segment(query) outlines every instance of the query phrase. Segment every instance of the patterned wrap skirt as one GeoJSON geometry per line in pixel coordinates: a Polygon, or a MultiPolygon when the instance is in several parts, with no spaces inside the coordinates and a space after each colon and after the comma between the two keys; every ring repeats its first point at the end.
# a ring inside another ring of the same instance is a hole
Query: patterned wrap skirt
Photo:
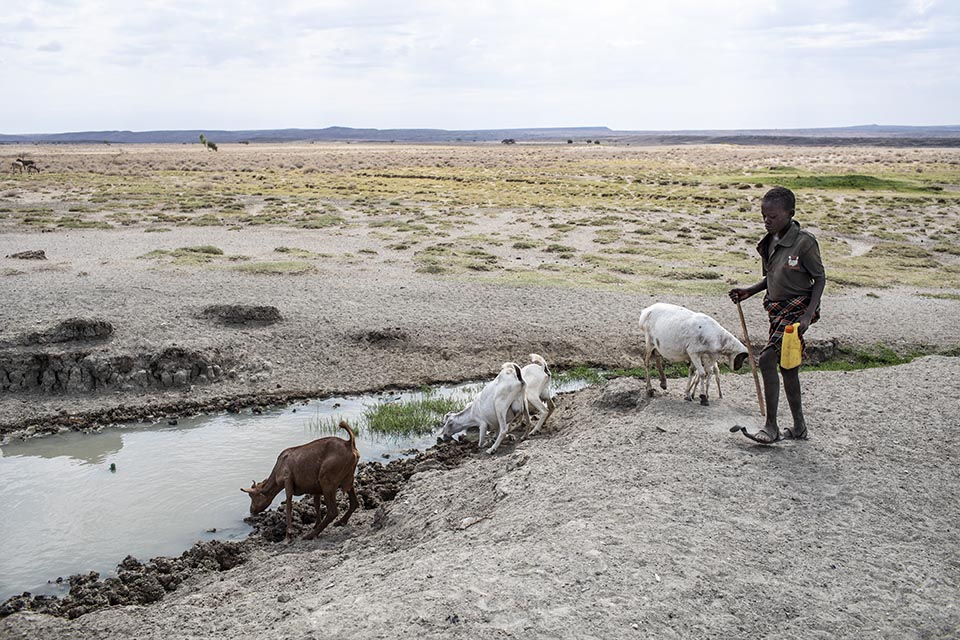
{"type": "MultiPolygon", "coordinates": [[[[764,349],[772,348],[780,352],[784,330],[787,325],[798,323],[810,304],[810,296],[800,296],[780,301],[773,301],[765,296],[763,300],[763,305],[769,316],[769,337],[764,349]]],[[[811,320],[811,324],[816,323],[820,317],[820,311],[818,307],[811,320]]],[[[804,337],[800,336],[801,346],[805,349],[804,337]]]]}

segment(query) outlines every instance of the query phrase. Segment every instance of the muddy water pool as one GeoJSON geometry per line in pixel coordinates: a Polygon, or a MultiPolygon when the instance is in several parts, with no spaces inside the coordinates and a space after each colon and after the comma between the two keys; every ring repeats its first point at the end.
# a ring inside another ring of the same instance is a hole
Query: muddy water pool
{"type": "MultiPolygon", "coordinates": [[[[418,396],[418,392],[324,399],[256,414],[250,412],[182,418],[176,424],[128,425],[91,434],[69,433],[7,444],[0,454],[0,600],[22,592],[57,594],[62,587],[53,582],[58,577],[94,570],[108,576],[128,553],[143,561],[159,555],[176,556],[199,540],[244,538],[252,529],[242,521],[248,514],[249,498],[238,490],[267,477],[280,450],[330,434],[317,428],[318,420],[342,417],[355,426],[365,407],[382,402],[400,401],[418,396]]],[[[412,449],[424,449],[435,442],[435,435],[399,437],[362,432],[357,439],[362,460],[384,460],[384,456],[401,457],[412,449]]],[[[465,385],[436,389],[441,395],[470,394],[475,386],[465,385]]],[[[283,501],[282,491],[274,503],[283,501]]]]}
{"type": "MultiPolygon", "coordinates": [[[[355,427],[366,408],[377,404],[422,398],[421,391],[326,398],[257,414],[250,412],[180,418],[176,424],[131,424],[90,434],[67,433],[8,444],[0,450],[0,601],[27,590],[34,594],[59,594],[67,589],[55,579],[95,570],[103,576],[115,574],[115,567],[128,553],[142,561],[158,556],[177,556],[198,540],[243,539],[252,529],[243,520],[248,514],[249,498],[239,490],[268,476],[281,450],[331,434],[317,425],[343,418],[355,427]]],[[[403,457],[434,444],[437,432],[407,437],[376,434],[365,428],[357,438],[362,461],[403,457]]],[[[430,392],[445,397],[471,398],[481,385],[466,384],[437,387],[430,392]]],[[[585,387],[583,381],[571,381],[556,388],[560,393],[585,387]]],[[[273,502],[277,506],[285,498],[282,491],[273,502]]]]}

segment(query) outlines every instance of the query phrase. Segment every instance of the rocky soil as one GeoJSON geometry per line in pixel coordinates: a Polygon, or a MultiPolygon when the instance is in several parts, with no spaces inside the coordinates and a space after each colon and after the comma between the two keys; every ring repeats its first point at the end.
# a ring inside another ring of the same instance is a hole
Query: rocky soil
{"type": "MultiPolygon", "coordinates": [[[[676,387],[648,402],[631,379],[565,397],[548,434],[484,457],[465,443],[359,474],[364,506],[347,527],[328,530],[315,542],[278,543],[279,515],[263,514],[258,534],[240,544],[206,543],[171,559],[126,559],[115,578],[75,577],[76,595],[60,602],[15,600],[12,609],[33,607],[65,617],[21,610],[0,620],[0,638],[315,637],[740,637],[946,637],[958,628],[956,403],[944,384],[960,369],[958,358],[933,356],[897,367],[851,373],[802,373],[813,440],[764,448],[728,431],[735,424],[757,425],[751,376],[724,375],[724,399],[706,407],[683,402],[676,387]]],[[[158,246],[217,245],[230,253],[270,259],[273,247],[296,244],[318,252],[337,240],[290,229],[227,230],[179,227],[160,236],[127,229],[0,233],[0,255],[43,250],[47,260],[0,259],[0,436],[6,439],[207,410],[232,410],[323,395],[484,377],[533,351],[543,354],[554,368],[584,363],[610,367],[637,366],[641,359],[633,328],[642,306],[663,299],[711,313],[738,334],[737,310],[727,299],[559,287],[508,287],[466,277],[431,277],[385,261],[358,264],[332,261],[303,276],[251,275],[225,269],[159,267],[138,257],[158,246]]],[[[822,319],[808,336],[824,345],[868,347],[879,342],[906,351],[953,352],[959,341],[945,318],[956,317],[958,301],[896,288],[828,290],[822,319]]],[[[766,329],[758,299],[743,305],[755,343],[766,329]]],[[[298,525],[309,524],[309,509],[301,508],[298,525]]]]}
{"type": "MultiPolygon", "coordinates": [[[[756,425],[750,376],[724,376],[724,399],[706,407],[682,401],[676,388],[647,401],[638,381],[623,379],[563,399],[550,432],[491,456],[472,455],[451,468],[423,466],[382,509],[359,511],[346,528],[328,530],[317,541],[251,545],[246,563],[213,572],[196,572],[159,602],[98,610],[71,620],[34,613],[17,613],[0,620],[0,635],[6,638],[185,638],[558,637],[562,638],[859,637],[951,637],[958,630],[958,529],[956,403],[937,382],[960,372],[958,358],[928,357],[900,367],[803,375],[812,439],[763,448],[727,431],[734,424],[756,425]]],[[[131,575],[140,568],[129,560],[131,575]]]]}

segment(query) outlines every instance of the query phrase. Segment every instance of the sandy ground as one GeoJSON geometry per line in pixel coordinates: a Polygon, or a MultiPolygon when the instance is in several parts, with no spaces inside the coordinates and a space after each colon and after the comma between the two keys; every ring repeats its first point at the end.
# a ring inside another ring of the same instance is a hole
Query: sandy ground
{"type": "MultiPolygon", "coordinates": [[[[347,528],[325,532],[319,541],[260,547],[249,562],[226,572],[196,576],[156,605],[101,610],[71,621],[21,612],[0,621],[0,638],[241,638],[412,637],[942,637],[956,636],[958,627],[957,404],[946,383],[960,372],[958,358],[928,357],[900,367],[844,373],[802,373],[813,440],[764,449],[728,431],[734,424],[756,424],[755,398],[750,376],[724,375],[725,398],[709,407],[684,403],[675,382],[667,395],[639,402],[638,382],[626,380],[564,398],[550,433],[490,457],[478,456],[451,470],[415,473],[373,528],[374,511],[358,512],[347,528]]],[[[208,244],[258,260],[276,260],[275,246],[294,246],[316,252],[362,250],[364,237],[340,238],[324,230],[176,228],[160,235],[132,229],[0,233],[0,343],[78,316],[106,319],[116,330],[110,340],[32,347],[47,354],[75,350],[107,355],[151,354],[173,345],[220,354],[235,364],[234,377],[179,390],[109,391],[85,396],[0,393],[0,434],[15,438],[29,425],[63,425],[123,406],[139,416],[213,403],[220,398],[348,392],[488,376],[504,362],[541,352],[554,367],[585,363],[611,367],[637,366],[641,360],[634,327],[641,308],[655,301],[677,302],[712,314],[739,335],[736,308],[724,297],[656,295],[607,289],[496,285],[472,275],[429,276],[384,252],[369,258],[321,260],[314,271],[298,276],[249,275],[226,268],[175,267],[139,258],[150,250],[208,244]],[[273,305],[284,320],[267,327],[230,327],[212,323],[199,314],[207,304],[273,305]],[[21,261],[2,256],[42,248],[48,261],[21,261]],[[372,340],[385,333],[400,339],[372,340]]],[[[902,351],[946,349],[959,343],[947,318],[957,317],[957,300],[920,297],[914,288],[894,288],[827,290],[822,318],[808,336],[849,346],[890,345],[902,351]]],[[[762,341],[766,327],[758,299],[744,304],[754,342],[762,341]]]]}
{"type": "Polygon", "coordinates": [[[546,637],[569,638],[879,637],[914,638],[955,637],[958,627],[958,530],[956,401],[937,382],[960,373],[958,358],[931,357],[893,368],[803,375],[813,439],[760,448],[727,431],[731,425],[755,419],[750,377],[725,375],[725,399],[707,407],[681,401],[677,389],[637,405],[640,388],[636,381],[617,381],[564,398],[551,433],[450,470],[418,472],[388,509],[382,530],[371,531],[371,512],[358,512],[349,526],[314,541],[269,547],[240,568],[194,579],[156,605],[102,610],[71,621],[33,614],[15,614],[0,622],[4,638],[241,638],[546,637]]]}
{"type": "MultiPolygon", "coordinates": [[[[9,341],[75,316],[103,318],[114,324],[115,334],[105,343],[45,345],[44,351],[80,350],[107,355],[154,353],[172,345],[218,353],[236,363],[237,377],[211,385],[151,393],[112,391],[80,397],[0,393],[0,432],[15,431],[26,422],[149,403],[205,402],[213,398],[252,393],[298,393],[317,395],[476,378],[495,373],[503,361],[524,359],[532,351],[543,354],[553,366],[588,363],[611,367],[636,366],[642,362],[634,328],[641,308],[655,301],[676,302],[714,315],[734,333],[741,334],[736,309],[725,297],[638,294],[592,289],[552,287],[513,287],[488,284],[466,277],[415,274],[411,265],[380,260],[365,262],[324,261],[314,272],[296,276],[250,275],[223,268],[161,266],[139,257],[154,249],[210,244],[230,253],[275,260],[274,247],[293,244],[319,253],[341,241],[320,231],[269,229],[238,232],[205,228],[150,234],[135,230],[0,234],[0,256],[26,250],[44,249],[47,261],[0,259],[0,265],[18,272],[1,278],[0,341],[9,341]],[[284,321],[269,327],[234,327],[214,324],[200,313],[209,304],[275,305],[284,321]],[[403,340],[369,341],[370,332],[401,329],[403,340]]],[[[879,291],[851,289],[841,295],[828,291],[822,320],[807,336],[812,340],[835,340],[844,345],[888,344],[902,350],[947,348],[960,342],[947,325],[931,320],[956,314],[957,300],[918,297],[915,290],[893,288],[879,291]]],[[[758,297],[743,303],[752,341],[762,342],[767,327],[758,297]]],[[[754,282],[755,276],[744,274],[744,283],[754,282]]]]}

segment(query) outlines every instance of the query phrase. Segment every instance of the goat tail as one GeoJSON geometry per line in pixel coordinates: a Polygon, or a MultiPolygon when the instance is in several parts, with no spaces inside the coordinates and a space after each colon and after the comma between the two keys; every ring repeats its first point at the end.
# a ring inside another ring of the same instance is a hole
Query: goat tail
{"type": "Polygon", "coordinates": [[[533,363],[539,364],[542,368],[547,376],[549,377],[551,374],[549,369],[547,363],[543,357],[535,353],[530,353],[529,357],[533,363]]]}
{"type": "Polygon", "coordinates": [[[353,431],[349,425],[345,420],[341,420],[339,424],[339,428],[346,430],[349,435],[349,443],[352,449],[355,450],[357,449],[356,444],[356,440],[355,435],[353,431]]]}
{"type": "Polygon", "coordinates": [[[515,363],[509,363],[513,368],[515,374],[518,380],[522,384],[526,384],[522,376],[522,371],[520,367],[515,363]]]}

